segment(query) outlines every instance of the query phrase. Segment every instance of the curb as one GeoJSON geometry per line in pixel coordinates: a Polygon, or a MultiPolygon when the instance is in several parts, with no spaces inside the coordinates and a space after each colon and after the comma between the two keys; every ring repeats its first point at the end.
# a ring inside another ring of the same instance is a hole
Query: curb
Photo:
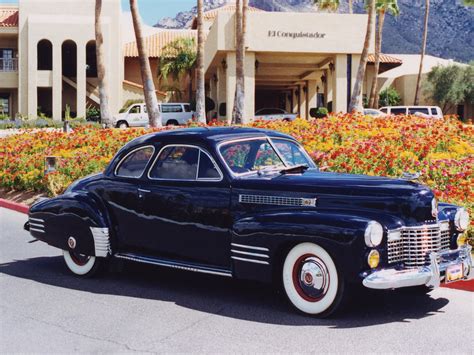
{"type": "Polygon", "coordinates": [[[28,214],[29,210],[29,206],[19,203],[8,200],[2,199],[0,197],[0,207],[6,208],[18,212],[26,214],[28,214]]]}

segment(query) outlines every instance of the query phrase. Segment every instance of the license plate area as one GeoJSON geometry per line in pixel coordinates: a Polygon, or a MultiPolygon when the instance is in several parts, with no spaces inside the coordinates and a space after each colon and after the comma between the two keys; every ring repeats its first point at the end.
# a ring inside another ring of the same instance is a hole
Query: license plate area
{"type": "Polygon", "coordinates": [[[448,266],[446,270],[445,278],[445,282],[448,283],[457,281],[462,279],[463,277],[463,265],[461,262],[460,264],[456,264],[448,266]]]}

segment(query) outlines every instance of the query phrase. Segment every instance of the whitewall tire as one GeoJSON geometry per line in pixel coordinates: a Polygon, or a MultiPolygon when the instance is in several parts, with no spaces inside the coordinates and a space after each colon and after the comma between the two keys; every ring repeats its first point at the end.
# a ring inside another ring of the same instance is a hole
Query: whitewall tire
{"type": "Polygon", "coordinates": [[[91,276],[96,273],[99,267],[100,260],[94,256],[87,256],[68,251],[69,250],[63,250],[63,255],[66,265],[70,271],[76,275],[81,276],[91,276]]]}
{"type": "Polygon", "coordinates": [[[341,301],[344,288],[338,274],[336,266],[330,255],[321,246],[311,243],[301,243],[292,248],[287,255],[283,267],[282,274],[284,290],[291,304],[300,311],[309,315],[326,316],[334,312],[337,308],[341,301]]]}

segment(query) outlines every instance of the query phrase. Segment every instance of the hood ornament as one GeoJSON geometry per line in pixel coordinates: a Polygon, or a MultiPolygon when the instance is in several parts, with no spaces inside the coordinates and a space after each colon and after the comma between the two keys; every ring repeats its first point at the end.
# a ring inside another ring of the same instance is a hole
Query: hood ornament
{"type": "Polygon", "coordinates": [[[414,181],[418,180],[421,176],[421,174],[420,172],[412,173],[407,172],[403,172],[401,179],[409,181],[414,181]]]}

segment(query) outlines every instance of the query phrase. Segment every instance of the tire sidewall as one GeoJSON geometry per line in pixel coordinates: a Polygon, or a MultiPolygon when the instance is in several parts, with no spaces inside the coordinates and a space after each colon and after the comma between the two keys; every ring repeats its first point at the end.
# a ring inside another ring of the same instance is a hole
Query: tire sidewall
{"type": "Polygon", "coordinates": [[[63,255],[66,265],[70,271],[76,275],[81,276],[87,276],[92,275],[96,271],[98,267],[99,261],[95,256],[90,256],[90,258],[84,265],[80,265],[75,262],[71,256],[70,252],[67,250],[63,250],[63,255]]]}
{"type": "Polygon", "coordinates": [[[290,250],[285,259],[282,270],[283,287],[287,297],[291,304],[297,309],[305,314],[321,316],[327,316],[335,310],[340,302],[343,289],[342,280],[339,275],[335,263],[329,254],[323,248],[318,245],[313,243],[306,242],[297,245],[290,250]],[[293,271],[295,264],[299,258],[306,254],[312,254],[318,257],[325,265],[329,274],[329,286],[326,293],[323,298],[315,302],[308,301],[301,297],[294,285],[293,276],[293,271]]]}

